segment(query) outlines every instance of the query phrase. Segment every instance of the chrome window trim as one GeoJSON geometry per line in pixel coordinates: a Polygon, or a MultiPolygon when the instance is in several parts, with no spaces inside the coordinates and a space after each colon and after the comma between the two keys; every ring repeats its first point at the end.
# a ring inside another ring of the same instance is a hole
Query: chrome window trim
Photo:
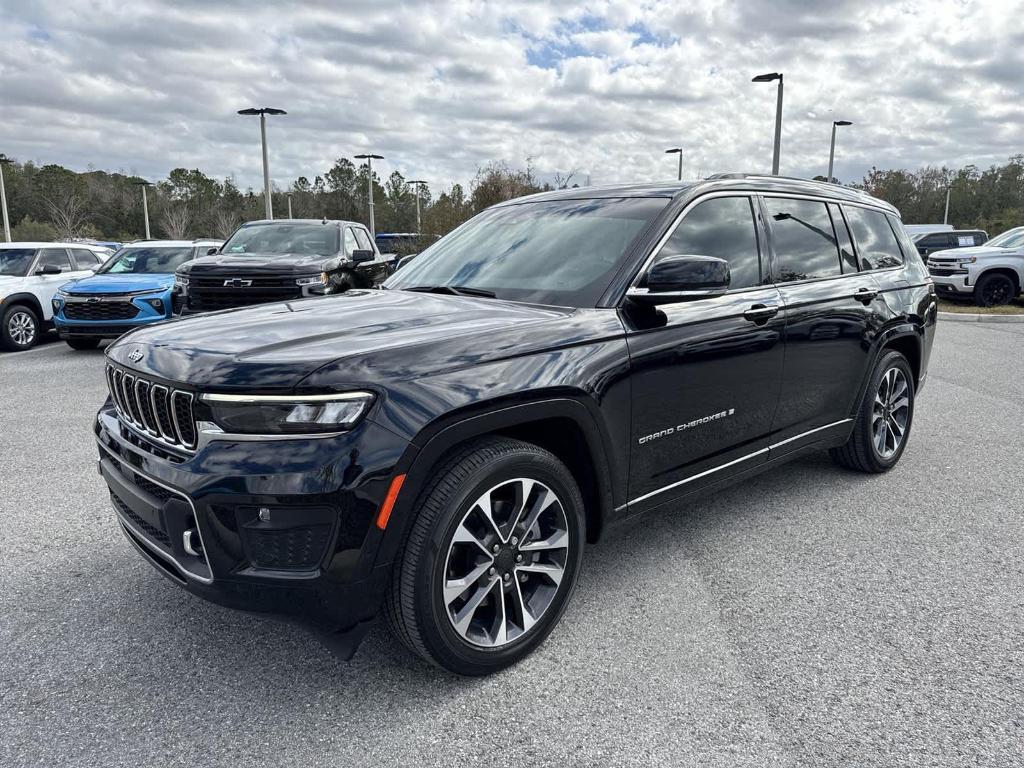
{"type": "Polygon", "coordinates": [[[753,458],[821,431],[852,422],[853,418],[847,418],[823,426],[812,429],[778,442],[771,444],[766,447],[672,483],[649,492],[631,500],[616,510],[620,510],[672,489],[689,483],[709,475],[753,458]]]}

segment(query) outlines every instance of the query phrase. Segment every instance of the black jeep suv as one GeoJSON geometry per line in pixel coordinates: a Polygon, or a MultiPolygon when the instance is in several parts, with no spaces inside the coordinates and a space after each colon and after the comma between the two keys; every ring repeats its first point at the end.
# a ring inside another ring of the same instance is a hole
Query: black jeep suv
{"type": "Polygon", "coordinates": [[[242,224],[220,248],[180,266],[175,275],[175,310],[184,314],[252,305],[341,292],[356,287],[372,287],[378,285],[390,274],[394,255],[381,255],[363,225],[354,222],[326,220],[262,220],[242,224]]]}
{"type": "Polygon", "coordinates": [[[472,675],[492,672],[529,654],[558,623],[576,583],[585,546],[615,523],[764,470],[808,451],[828,449],[838,463],[857,470],[882,473],[896,465],[909,439],[916,394],[924,382],[937,315],[933,286],[893,207],[836,185],[733,174],[691,184],[636,185],[545,193],[492,207],[434,245],[378,289],[197,317],[128,333],[107,349],[110,394],[95,423],[101,466],[123,534],[159,571],[189,591],[224,605],[301,617],[349,655],[378,613],[409,648],[449,670],[472,675]]]}

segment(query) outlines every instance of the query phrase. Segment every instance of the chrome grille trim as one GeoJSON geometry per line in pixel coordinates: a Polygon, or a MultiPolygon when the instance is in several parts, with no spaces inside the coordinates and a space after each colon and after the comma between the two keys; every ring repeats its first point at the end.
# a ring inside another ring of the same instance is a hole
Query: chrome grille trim
{"type": "Polygon", "coordinates": [[[108,363],[105,373],[108,387],[119,417],[122,421],[155,442],[173,448],[190,452],[196,449],[199,429],[193,409],[195,398],[193,393],[168,387],[154,382],[144,377],[128,373],[108,363]],[[179,417],[179,408],[184,413],[179,417]]]}

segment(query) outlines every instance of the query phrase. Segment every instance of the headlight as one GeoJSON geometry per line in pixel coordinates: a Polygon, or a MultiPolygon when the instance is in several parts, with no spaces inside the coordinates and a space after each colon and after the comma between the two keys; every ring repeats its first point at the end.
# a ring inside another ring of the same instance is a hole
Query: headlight
{"type": "Polygon", "coordinates": [[[66,298],[69,294],[63,290],[58,288],[57,295],[58,296],[62,298],[66,298]]]}
{"type": "Polygon", "coordinates": [[[975,257],[965,257],[958,259],[959,264],[963,265],[966,264],[975,263],[978,259],[975,257]]]}
{"type": "Polygon", "coordinates": [[[300,286],[319,286],[326,285],[328,281],[328,277],[325,271],[318,275],[306,277],[297,278],[295,282],[300,286]]]}
{"type": "Polygon", "coordinates": [[[187,287],[189,283],[189,280],[187,276],[175,274],[175,286],[187,287]]]}
{"type": "Polygon", "coordinates": [[[323,433],[336,432],[351,429],[367,412],[375,396],[371,393],[362,391],[324,395],[295,396],[237,395],[207,394],[201,397],[209,408],[214,422],[226,432],[269,435],[323,433]]]}

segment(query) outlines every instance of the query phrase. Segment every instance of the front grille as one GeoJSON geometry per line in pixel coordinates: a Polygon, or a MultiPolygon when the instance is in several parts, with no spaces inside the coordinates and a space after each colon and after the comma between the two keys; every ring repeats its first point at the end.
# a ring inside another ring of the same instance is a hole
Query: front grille
{"type": "Polygon", "coordinates": [[[152,437],[176,447],[193,450],[197,443],[197,430],[193,408],[195,396],[189,392],[169,388],[108,364],[106,374],[109,391],[121,418],[152,437]]]}
{"type": "Polygon", "coordinates": [[[317,566],[323,557],[332,528],[328,525],[312,525],[279,530],[248,529],[244,532],[248,542],[251,560],[256,567],[271,569],[309,569],[317,566]]]}
{"type": "Polygon", "coordinates": [[[137,325],[109,325],[98,325],[81,326],[71,325],[61,325],[58,330],[61,336],[115,337],[134,329],[138,327],[137,325]]]}
{"type": "Polygon", "coordinates": [[[229,284],[236,278],[220,276],[222,277],[191,277],[187,297],[187,305],[190,310],[212,311],[301,298],[303,290],[296,285],[294,277],[250,277],[238,278],[250,283],[250,285],[233,287],[229,284]]]}
{"type": "Polygon", "coordinates": [[[169,535],[163,530],[151,524],[138,515],[124,502],[115,494],[111,492],[111,500],[121,515],[129,520],[139,529],[152,539],[162,544],[167,548],[171,548],[171,541],[169,535]]]}
{"type": "Polygon", "coordinates": [[[961,269],[938,267],[929,266],[929,273],[934,276],[942,276],[944,277],[959,274],[967,274],[967,270],[961,269]]]}
{"type": "Polygon", "coordinates": [[[77,320],[98,321],[123,320],[135,318],[139,313],[139,308],[129,301],[69,302],[65,302],[64,315],[69,319],[77,320]]]}

